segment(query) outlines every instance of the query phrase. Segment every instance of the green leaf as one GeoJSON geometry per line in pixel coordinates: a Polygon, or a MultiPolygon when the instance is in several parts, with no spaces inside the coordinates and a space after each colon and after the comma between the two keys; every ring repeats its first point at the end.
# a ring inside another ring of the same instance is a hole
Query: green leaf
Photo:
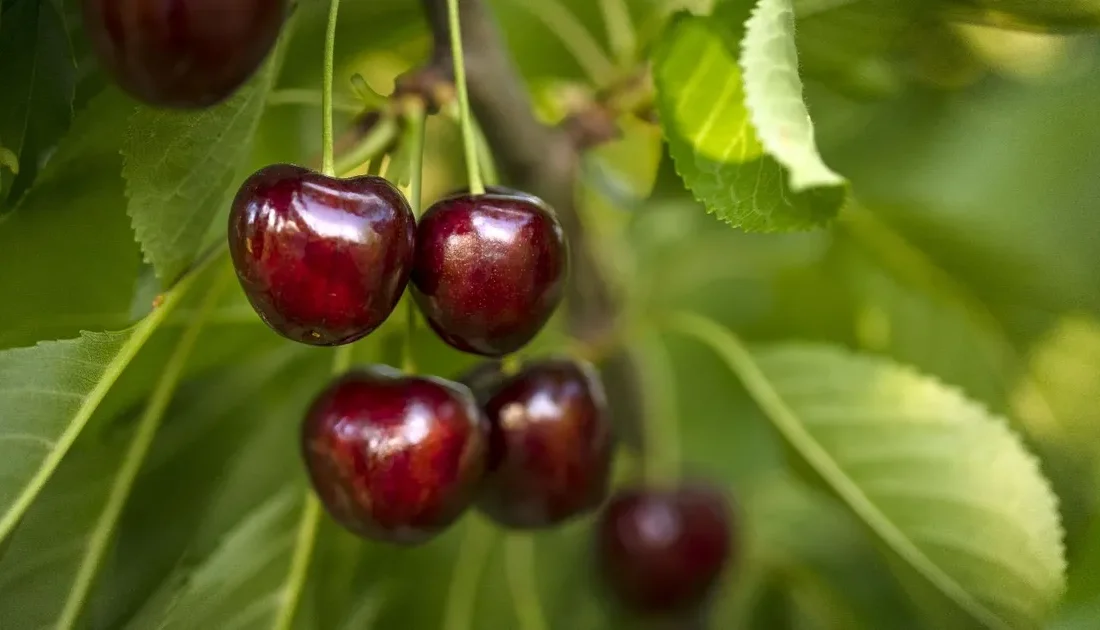
{"type": "Polygon", "coordinates": [[[999,412],[1007,410],[1008,393],[1014,383],[1017,357],[1003,329],[985,307],[948,274],[934,265],[917,250],[865,211],[854,211],[841,224],[844,229],[835,243],[833,252],[841,278],[850,291],[857,317],[855,338],[863,349],[883,353],[961,388],[972,398],[999,412]]]}
{"type": "Polygon", "coordinates": [[[300,487],[293,485],[273,496],[234,526],[219,546],[188,575],[185,587],[176,596],[165,618],[155,626],[159,629],[268,627],[282,596],[283,581],[291,561],[303,493],[300,487]]]}
{"type": "Polygon", "coordinates": [[[4,420],[0,451],[4,465],[3,483],[0,487],[0,505],[4,510],[0,525],[0,539],[6,537],[22,517],[124,367],[123,349],[130,355],[137,351],[133,346],[133,330],[114,333],[84,333],[79,339],[42,343],[32,348],[8,350],[0,354],[0,415],[4,420]]]}
{"type": "Polygon", "coordinates": [[[663,151],[659,129],[650,124],[631,117],[622,117],[618,122],[621,135],[618,139],[594,148],[586,153],[584,165],[586,177],[594,187],[608,197],[616,206],[630,208],[649,198],[655,186],[663,151]]]}
{"type": "Polygon", "coordinates": [[[0,463],[0,542],[8,537],[41,491],[116,381],[138,352],[184,297],[197,277],[192,273],[166,295],[164,303],[131,329],[120,332],[94,333],[84,331],[78,339],[38,343],[35,347],[14,349],[0,352],[0,418],[4,422],[0,434],[0,463]]]}
{"type": "MultiPolygon", "coordinates": [[[[56,0],[18,0],[4,3],[3,18],[0,22],[0,78],[5,88],[0,102],[0,137],[16,157],[22,168],[12,170],[19,175],[12,190],[14,195],[20,195],[33,180],[40,162],[68,128],[71,120],[76,76],[76,67],[64,17],[56,0]]],[[[10,174],[0,172],[0,191],[7,191],[12,178],[10,174]]]]}
{"type": "Polygon", "coordinates": [[[0,166],[4,167],[11,171],[14,174],[18,174],[19,170],[19,165],[18,156],[9,149],[1,145],[0,146],[0,166]]]}
{"type": "Polygon", "coordinates": [[[745,25],[740,62],[744,83],[745,104],[760,145],[788,171],[791,191],[800,192],[813,188],[842,186],[845,181],[825,164],[817,149],[813,125],[803,98],[803,87],[799,72],[798,52],[795,43],[795,21],[792,0],[759,0],[745,25]]]}
{"type": "Polygon", "coordinates": [[[1095,461],[1098,457],[1095,446],[1100,439],[1100,410],[1095,403],[1096,392],[1100,390],[1100,321],[1085,315],[1067,315],[1060,318],[1032,348],[1029,359],[1031,379],[1022,379],[1013,402],[1021,415],[1037,415],[1036,407],[1041,409],[1052,406],[1057,417],[1066,421],[1061,430],[1067,434],[1066,445],[1095,461]]]}
{"type": "Polygon", "coordinates": [[[971,21],[977,21],[1000,27],[1051,30],[1093,28],[1100,26],[1100,0],[941,0],[950,10],[949,14],[971,21]]]}
{"type": "MultiPolygon", "coordinates": [[[[244,441],[273,418],[263,405],[255,405],[252,398],[264,394],[265,385],[294,358],[299,349],[291,347],[221,370],[183,390],[178,398],[186,402],[169,411],[127,503],[128,520],[140,522],[121,528],[116,553],[128,561],[111,571],[105,571],[101,593],[110,593],[107,608],[103,598],[89,598],[97,612],[112,620],[114,607],[135,604],[168,573],[190,541],[228,462],[239,456],[244,441]]],[[[92,533],[105,512],[111,488],[135,434],[135,430],[102,430],[111,418],[100,414],[77,441],[13,535],[0,562],[0,617],[15,627],[57,627],[62,602],[72,596],[76,577],[93,549],[92,533]]],[[[203,336],[201,345],[224,342],[224,338],[203,336]]],[[[275,394],[272,401],[285,405],[284,397],[275,394]]]]}
{"type": "MultiPolygon", "coordinates": [[[[745,546],[752,556],[745,566],[759,567],[783,579],[793,599],[815,618],[815,623],[806,627],[842,630],[871,630],[884,628],[914,630],[921,627],[914,613],[890,578],[889,567],[879,558],[856,521],[828,496],[811,490],[784,473],[774,474],[740,495],[744,518],[745,546]],[[814,522],[812,529],[805,525],[814,522]]],[[[734,618],[745,613],[730,605],[721,627],[746,627],[734,618]]],[[[734,598],[747,596],[740,577],[732,587],[734,598]]]]}
{"type": "Polygon", "coordinates": [[[677,329],[712,346],[738,376],[790,446],[888,550],[902,581],[916,598],[935,597],[926,610],[940,617],[937,627],[1038,628],[1049,617],[1064,588],[1065,558],[1056,500],[1035,461],[1003,421],[939,382],[890,361],[854,354],[827,345],[795,344],[769,346],[750,352],[733,335],[716,324],[690,315],[677,320],[677,329]]]}
{"type": "Polygon", "coordinates": [[[257,75],[227,101],[214,107],[195,112],[190,112],[142,107],[133,114],[123,150],[128,210],[137,239],[148,262],[152,264],[162,284],[169,284],[188,268],[198,254],[212,218],[228,203],[250,154],[251,144],[277,73],[280,56],[277,50],[257,75]]]}
{"type": "Polygon", "coordinates": [[[130,324],[129,306],[141,261],[125,213],[119,149],[131,105],[119,92],[111,89],[94,98],[74,122],[73,128],[14,211],[0,219],[0,268],[20,272],[0,274],[0,295],[19,298],[6,300],[0,311],[0,348],[28,345],[42,339],[75,337],[80,330],[118,329],[130,324]]]}
{"type": "Polygon", "coordinates": [[[837,213],[847,193],[843,180],[824,165],[815,147],[812,126],[801,97],[789,4],[764,0],[748,23],[749,31],[740,25],[748,19],[751,6],[746,1],[723,5],[716,15],[706,18],[681,15],[673,23],[653,55],[658,108],[664,132],[677,169],[692,193],[712,212],[733,226],[752,231],[806,230],[823,224],[837,213]],[[740,66],[737,53],[743,47],[740,66]]]}

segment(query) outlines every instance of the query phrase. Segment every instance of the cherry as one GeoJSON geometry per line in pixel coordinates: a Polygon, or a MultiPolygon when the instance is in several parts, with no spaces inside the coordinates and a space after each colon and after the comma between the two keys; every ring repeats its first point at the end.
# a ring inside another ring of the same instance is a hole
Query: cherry
{"type": "Polygon", "coordinates": [[[402,544],[421,543],[451,525],[471,503],[484,471],[489,429],[468,388],[439,379],[406,376],[380,365],[369,369],[354,371],[338,379],[317,398],[308,412],[302,431],[303,454],[311,481],[327,510],[346,528],[368,538],[402,544]]]}
{"type": "MultiPolygon", "coordinates": [[[[510,187],[499,185],[488,185],[484,187],[486,193],[494,195],[524,198],[538,204],[545,205],[545,202],[535,195],[516,189],[510,187]]],[[[468,187],[455,192],[451,196],[458,196],[469,195],[472,193],[468,187]]]]}
{"type": "Polygon", "coordinates": [[[407,283],[415,245],[415,219],[407,202],[395,187],[380,177],[331,178],[298,166],[280,164],[263,168],[244,182],[233,203],[229,224],[229,247],[241,285],[257,313],[272,329],[293,340],[313,345],[337,345],[352,342],[372,332],[393,312],[407,283]]]}
{"type": "Polygon", "coordinates": [[[637,612],[654,615],[687,613],[704,603],[731,557],[732,517],[728,501],[721,493],[703,486],[686,486],[674,489],[634,489],[624,491],[613,497],[601,515],[597,526],[596,553],[599,568],[607,585],[621,603],[637,612]]]}
{"type": "Polygon", "coordinates": [[[568,263],[568,254],[561,226],[547,205],[528,195],[494,194],[481,195],[459,194],[439,201],[426,211],[417,229],[417,249],[411,277],[414,297],[430,325],[445,342],[462,351],[489,356],[503,356],[524,346],[541,330],[561,300],[568,263]]]}
{"type": "Polygon", "coordinates": [[[286,0],[83,0],[85,30],[95,51],[106,69],[124,89],[137,98],[154,106],[196,108],[212,105],[228,97],[252,75],[273,47],[287,13],[286,0]]]}
{"type": "Polygon", "coordinates": [[[599,506],[605,498],[609,481],[614,438],[607,416],[604,390],[592,365],[564,360],[548,360],[528,365],[518,374],[493,385],[490,373],[474,371],[473,377],[490,390],[477,396],[485,400],[484,408],[491,427],[488,472],[478,502],[479,508],[498,523],[510,528],[531,529],[556,525],[599,506]]]}

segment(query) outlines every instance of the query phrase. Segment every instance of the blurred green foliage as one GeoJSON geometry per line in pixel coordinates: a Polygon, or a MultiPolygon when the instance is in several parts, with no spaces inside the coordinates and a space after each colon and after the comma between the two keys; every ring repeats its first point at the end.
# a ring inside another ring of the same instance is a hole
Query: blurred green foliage
{"type": "MultiPolygon", "coordinates": [[[[870,496],[882,480],[962,496],[953,508],[873,500],[878,511],[909,525],[944,575],[930,581],[884,538],[797,441],[784,440],[760,391],[712,350],[683,335],[662,335],[667,358],[626,341],[641,362],[668,361],[672,401],[643,400],[642,411],[671,403],[683,472],[729,488],[741,518],[742,557],[715,596],[709,622],[718,629],[1100,628],[1100,219],[1100,107],[1100,6],[1092,0],[772,0],[701,2],[627,0],[638,46],[632,65],[621,68],[599,2],[588,0],[491,0],[493,13],[542,116],[555,119],[604,86],[592,84],[633,75],[652,54],[663,126],[624,115],[623,137],[588,154],[580,174],[584,216],[602,263],[623,295],[626,329],[652,329],[677,313],[701,314],[736,334],[759,359],[762,375],[832,462],[870,496]],[[777,92],[765,73],[754,86],[734,62],[743,62],[744,18],[762,5],[774,13],[775,37],[798,50],[798,60],[758,50],[784,77],[777,92]],[[782,383],[795,370],[775,354],[779,340],[797,349],[828,347],[812,372],[841,384],[824,403],[801,405],[782,383]],[[695,57],[668,60],[669,49],[694,51],[701,32],[715,34],[712,53],[730,67],[687,89],[695,57]],[[877,423],[830,437],[816,431],[830,406],[877,423]],[[799,169],[816,160],[844,178],[791,190],[799,169]],[[951,582],[992,615],[945,608],[951,582]],[[1061,545],[1030,534],[1060,519],[1069,569],[1060,573],[1061,545]],[[907,434],[896,418],[949,425],[947,433],[907,434]],[[973,427],[1009,425],[1019,438],[1001,443],[973,427]],[[915,374],[913,384],[885,397],[881,379],[915,374]],[[706,211],[749,229],[812,230],[764,235],[732,228],[706,211]],[[770,128],[752,115],[749,93],[768,108],[770,128]],[[886,466],[861,470],[858,459],[885,452],[886,466]],[[785,160],[777,142],[792,139],[801,160],[785,160]],[[766,178],[746,197],[737,177],[766,178]],[[737,140],[738,160],[712,154],[737,140]],[[1046,503],[1044,477],[1058,499],[1057,512],[1046,503]],[[804,91],[792,109],[792,80],[804,91]]],[[[3,157],[0,179],[0,508],[14,528],[0,548],[0,628],[54,627],[67,604],[88,628],[270,628],[284,607],[304,484],[296,450],[299,417],[330,371],[331,352],[284,343],[262,325],[235,286],[220,299],[207,319],[124,509],[105,542],[92,538],[152,388],[214,278],[230,273],[223,258],[197,276],[130,358],[115,347],[148,320],[154,299],[222,239],[227,197],[251,169],[280,160],[313,165],[321,148],[317,102],[262,104],[274,91],[319,91],[326,2],[302,0],[275,74],[222,108],[169,120],[138,107],[109,86],[89,56],[76,1],[2,0],[0,16],[0,147],[3,157]],[[91,392],[104,385],[104,396],[64,450],[58,440],[91,392]],[[163,169],[151,169],[143,151],[161,150],[141,138],[177,138],[163,169]],[[82,569],[95,577],[85,595],[73,589],[82,569]],[[8,500],[22,492],[34,500],[20,513],[8,500]],[[113,343],[97,344],[79,332],[110,333],[113,343]],[[106,546],[101,563],[85,568],[96,544],[106,546]],[[109,384],[100,375],[112,363],[120,371],[109,384]],[[160,239],[184,230],[186,243],[160,239]]],[[[473,514],[439,540],[409,551],[364,543],[323,520],[293,628],[539,629],[641,628],[611,605],[592,577],[588,520],[529,537],[501,532],[473,514]]],[[[418,1],[376,0],[343,3],[336,48],[338,96],[354,102],[353,72],[387,95],[396,76],[425,61],[430,43],[418,1]]],[[[456,127],[441,116],[429,125],[426,202],[463,183],[456,127]]],[[[413,344],[421,369],[453,377],[473,363],[420,329],[413,344]]],[[[397,317],[354,349],[356,361],[399,363],[404,327],[397,317]]],[[[560,351],[566,331],[557,323],[530,348],[531,355],[560,351]]],[[[620,481],[638,476],[639,452],[621,453],[620,481]]],[[[353,117],[338,113],[337,129],[351,128],[353,117]]]]}

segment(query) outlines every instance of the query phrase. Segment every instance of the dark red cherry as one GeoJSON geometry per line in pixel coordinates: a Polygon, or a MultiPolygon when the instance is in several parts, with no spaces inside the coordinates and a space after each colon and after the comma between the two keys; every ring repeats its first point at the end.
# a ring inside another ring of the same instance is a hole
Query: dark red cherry
{"type": "Polygon", "coordinates": [[[279,164],[267,167],[252,175],[240,189],[233,204],[229,224],[229,247],[241,286],[258,314],[272,329],[293,340],[313,345],[337,345],[352,342],[372,332],[393,312],[408,281],[415,243],[415,219],[403,195],[385,179],[369,176],[337,180],[297,166],[279,164]]]}
{"type": "Polygon", "coordinates": [[[304,458],[312,484],[328,511],[341,525],[365,537],[402,544],[421,543],[451,525],[471,503],[485,468],[488,427],[468,388],[439,379],[404,376],[389,368],[379,366],[350,373],[336,381],[315,400],[306,417],[302,435],[304,458]]]}
{"type": "Polygon", "coordinates": [[[212,105],[228,97],[252,75],[273,47],[287,13],[286,0],[83,0],[85,30],[103,66],[127,92],[148,104],[165,107],[196,108],[212,105]]]}
{"type": "Polygon", "coordinates": [[[601,574],[610,590],[625,607],[644,614],[660,615],[688,613],[705,602],[732,556],[733,520],[730,506],[724,495],[705,486],[696,485],[670,489],[630,489],[616,494],[602,512],[597,525],[596,556],[601,574]]]}
{"type": "Polygon", "coordinates": [[[489,468],[478,502],[479,508],[498,523],[511,528],[530,529],[552,526],[596,508],[605,500],[609,481],[614,438],[607,415],[604,389],[591,365],[564,360],[547,360],[529,365],[496,387],[484,407],[490,426],[489,468]]]}
{"type": "MultiPolygon", "coordinates": [[[[487,194],[522,198],[530,200],[534,203],[545,205],[545,202],[535,195],[516,189],[500,185],[489,185],[484,187],[487,194]]],[[[467,187],[454,192],[451,196],[467,196],[471,194],[471,190],[467,187]]]]}
{"type": "Polygon", "coordinates": [[[522,348],[541,330],[561,300],[568,266],[568,253],[560,224],[546,205],[529,196],[486,194],[453,196],[439,201],[426,211],[418,226],[416,257],[412,273],[413,295],[430,325],[445,342],[462,351],[489,356],[502,356],[522,348]]]}

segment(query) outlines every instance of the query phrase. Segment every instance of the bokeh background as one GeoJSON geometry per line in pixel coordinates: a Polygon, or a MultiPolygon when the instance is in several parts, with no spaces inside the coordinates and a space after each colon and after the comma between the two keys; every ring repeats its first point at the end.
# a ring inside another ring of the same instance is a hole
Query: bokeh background
{"type": "MultiPolygon", "coordinates": [[[[587,156],[582,180],[585,219],[628,313],[699,312],[727,326],[749,342],[812,339],[889,357],[949,383],[1007,419],[1040,462],[1060,501],[1069,564],[1068,591],[1049,629],[1100,629],[1100,234],[1100,39],[1086,22],[1053,28],[1042,19],[985,11],[981,4],[861,0],[796,1],[803,80],[822,155],[851,182],[853,198],[830,228],[794,234],[747,234],[721,223],[685,191],[654,125],[633,119],[622,122],[623,137],[587,156]]],[[[304,406],[327,379],[330,353],[284,343],[260,324],[234,283],[210,317],[131,498],[88,606],[88,628],[143,627],[173,609],[173,627],[265,628],[286,576],[304,480],[297,455],[297,428],[304,406]]],[[[675,449],[685,472],[727,488],[739,508],[742,557],[714,599],[712,628],[879,630],[933,627],[901,587],[863,526],[792,463],[770,424],[712,350],[671,335],[656,348],[628,339],[630,351],[667,353],[667,372],[657,377],[674,403],[675,449]]],[[[3,175],[0,231],[0,350],[78,336],[80,330],[119,330],[144,315],[159,290],[132,237],[117,152],[127,112],[86,53],[74,0],[63,7],[75,63],[75,121],[67,138],[87,148],[36,186],[33,168],[3,175]]],[[[474,518],[425,547],[405,551],[361,543],[325,520],[299,623],[304,628],[525,629],[512,598],[517,589],[536,594],[548,628],[638,627],[609,611],[591,573],[587,520],[519,542],[474,518]]],[[[149,391],[195,305],[187,302],[135,357],[0,555],[0,628],[36,628],[53,618],[79,564],[79,555],[149,391]]],[[[586,0],[492,0],[500,26],[542,117],[551,123],[594,92],[574,30],[583,29],[604,51],[611,48],[597,3],[586,0]]],[[[272,101],[260,121],[248,168],[281,161],[313,164],[320,152],[319,86],[325,2],[303,2],[272,101]]],[[[430,44],[418,3],[411,0],[345,0],[337,35],[338,77],[360,73],[375,91],[388,95],[397,76],[425,60],[430,44]]],[[[429,125],[425,201],[463,184],[455,123],[438,116],[429,125]]],[[[28,34],[19,12],[38,11],[31,0],[4,0],[0,34],[0,113],[11,113],[3,85],[23,66],[28,34]]],[[[423,369],[453,377],[472,364],[425,332],[415,340],[423,369]]],[[[355,348],[362,362],[400,362],[402,323],[396,320],[355,348]]],[[[653,40],[662,6],[655,0],[628,2],[641,41],[653,40]]],[[[559,325],[541,337],[533,353],[559,350],[565,335],[559,325]]],[[[638,474],[638,458],[626,450],[619,461],[623,480],[638,474]]],[[[341,103],[359,103],[349,81],[337,81],[341,103]]],[[[224,211],[210,228],[210,242],[221,239],[224,211]]],[[[338,130],[353,124],[347,111],[338,117],[338,130]]]]}

